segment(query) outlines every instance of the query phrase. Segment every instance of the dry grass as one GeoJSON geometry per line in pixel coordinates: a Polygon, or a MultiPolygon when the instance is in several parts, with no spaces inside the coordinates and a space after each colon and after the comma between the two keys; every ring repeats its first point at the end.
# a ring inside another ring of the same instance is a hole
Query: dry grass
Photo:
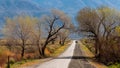
{"type": "Polygon", "coordinates": [[[32,65],[37,64],[41,62],[43,62],[38,59],[35,60],[32,60],[25,63],[20,66],[23,67],[32,65]]]}
{"type": "Polygon", "coordinates": [[[8,48],[4,46],[0,46],[0,68],[4,68],[5,65],[7,61],[8,56],[13,56],[14,54],[7,49],[8,48]]]}
{"type": "MultiPolygon", "coordinates": [[[[54,56],[54,57],[58,56],[65,51],[65,50],[68,46],[69,45],[66,45],[62,46],[58,48],[52,53],[50,53],[50,52],[46,47],[45,53],[50,56],[54,56]]],[[[33,65],[41,63],[46,61],[46,59],[38,59],[40,60],[35,60],[27,62],[21,65],[21,67],[24,67],[33,65]]],[[[49,60],[49,59],[48,58],[48,60],[49,60]]]]}
{"type": "MultiPolygon", "coordinates": [[[[84,50],[83,51],[85,55],[86,56],[90,57],[94,57],[94,54],[91,52],[90,51],[87,47],[80,42],[79,41],[80,45],[80,48],[84,50]]],[[[97,68],[108,68],[106,66],[100,63],[90,60],[88,61],[97,68]]]]}
{"type": "Polygon", "coordinates": [[[14,63],[16,64],[11,65],[11,68],[17,68],[15,67],[20,68],[21,68],[32,65],[37,64],[41,62],[39,59],[35,59],[37,60],[25,60],[14,63]]]}
{"type": "Polygon", "coordinates": [[[56,57],[58,56],[65,51],[69,45],[67,44],[63,46],[62,46],[55,51],[53,52],[55,53],[53,53],[49,56],[56,57]]]}
{"type": "MultiPolygon", "coordinates": [[[[49,44],[49,45],[45,50],[46,55],[50,57],[50,56],[55,57],[59,56],[62,52],[63,53],[68,46],[69,45],[67,41],[66,45],[62,46],[61,46],[57,44],[56,44],[52,45],[54,44],[49,44]],[[54,52],[52,52],[48,49],[53,49],[54,52]],[[57,46],[56,47],[56,45],[57,45],[57,46]]],[[[34,65],[42,63],[46,61],[50,60],[50,58],[47,58],[43,59],[37,59],[29,60],[25,60],[18,62],[14,64],[13,64],[11,68],[16,68],[17,67],[21,68],[30,66],[34,66],[34,65]]]]}
{"type": "Polygon", "coordinates": [[[48,49],[47,47],[45,50],[45,54],[48,56],[51,54],[49,50],[48,49]]]}

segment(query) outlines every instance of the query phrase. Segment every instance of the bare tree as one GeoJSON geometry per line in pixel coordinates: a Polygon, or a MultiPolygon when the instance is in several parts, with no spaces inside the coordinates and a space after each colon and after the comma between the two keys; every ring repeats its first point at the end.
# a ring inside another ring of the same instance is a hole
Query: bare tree
{"type": "Polygon", "coordinates": [[[115,13],[118,13],[114,10],[106,7],[102,7],[102,8],[97,9],[85,8],[80,11],[78,17],[77,15],[77,19],[79,23],[80,27],[80,31],[84,32],[88,37],[94,40],[95,40],[95,52],[96,56],[99,56],[100,58],[101,53],[103,53],[101,49],[103,49],[106,44],[107,46],[107,42],[108,44],[110,39],[111,41],[112,35],[113,33],[115,28],[118,24],[118,20],[119,18],[117,14],[115,13]]]}
{"type": "Polygon", "coordinates": [[[70,31],[66,29],[62,29],[58,34],[60,40],[59,43],[60,45],[64,45],[64,44],[68,37],[70,33],[70,31]]]}
{"type": "Polygon", "coordinates": [[[35,44],[35,46],[36,44],[39,52],[39,57],[41,57],[42,53],[41,49],[42,51],[41,39],[42,41],[41,36],[42,32],[41,23],[39,20],[36,20],[36,22],[34,28],[31,33],[31,37],[30,38],[33,45],[35,44]]]}
{"type": "Polygon", "coordinates": [[[71,23],[70,19],[69,19],[67,15],[66,17],[66,13],[65,15],[62,11],[56,10],[52,10],[52,15],[48,16],[44,16],[44,18],[43,18],[45,26],[47,30],[47,37],[43,45],[42,50],[42,55],[45,56],[45,55],[44,51],[47,45],[52,41],[57,38],[57,34],[61,29],[68,28],[71,23]]]}
{"type": "Polygon", "coordinates": [[[19,16],[17,17],[16,17],[13,19],[8,18],[6,22],[7,22],[5,27],[4,28],[4,32],[6,37],[9,38],[15,39],[17,41],[17,45],[20,45],[22,50],[21,51],[21,58],[25,57],[24,56],[25,50],[25,46],[30,36],[31,32],[32,29],[33,31],[33,27],[34,23],[32,22],[35,22],[35,19],[31,17],[27,16],[19,16]]]}
{"type": "MultiPolygon", "coordinates": [[[[98,16],[96,11],[89,8],[86,8],[82,9],[79,13],[79,14],[77,18],[79,22],[80,27],[80,31],[85,32],[85,35],[86,33],[88,37],[95,37],[96,41],[97,41],[97,33],[96,33],[99,28],[97,26],[98,23],[97,23],[99,19],[98,17],[100,16],[98,16]],[[98,28],[98,29],[97,30],[97,28],[98,28]]],[[[95,49],[96,53],[95,51],[96,55],[98,52],[98,47],[97,49],[98,45],[95,45],[95,46],[96,51],[95,49]]],[[[97,43],[98,42],[96,42],[96,43],[97,43]]]]}

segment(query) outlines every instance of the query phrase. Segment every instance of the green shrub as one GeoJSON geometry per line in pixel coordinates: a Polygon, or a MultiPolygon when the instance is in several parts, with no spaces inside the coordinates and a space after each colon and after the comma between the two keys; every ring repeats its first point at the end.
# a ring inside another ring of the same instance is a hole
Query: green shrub
{"type": "Polygon", "coordinates": [[[120,68],[120,63],[115,63],[117,64],[109,65],[108,68],[120,68]]]}

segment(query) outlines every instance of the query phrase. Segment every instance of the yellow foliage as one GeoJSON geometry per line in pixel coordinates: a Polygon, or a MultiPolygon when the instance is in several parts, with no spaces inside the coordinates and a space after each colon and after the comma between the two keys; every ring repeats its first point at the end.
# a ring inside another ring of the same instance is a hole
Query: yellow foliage
{"type": "Polygon", "coordinates": [[[99,8],[99,10],[97,11],[102,12],[104,13],[106,17],[110,17],[108,16],[115,14],[115,12],[118,12],[116,10],[108,7],[101,7],[103,8],[99,8]]]}
{"type": "Polygon", "coordinates": [[[120,26],[118,26],[115,28],[115,32],[120,36],[120,26]]]}
{"type": "Polygon", "coordinates": [[[50,55],[50,51],[46,48],[45,51],[45,53],[48,57],[50,55]]]}

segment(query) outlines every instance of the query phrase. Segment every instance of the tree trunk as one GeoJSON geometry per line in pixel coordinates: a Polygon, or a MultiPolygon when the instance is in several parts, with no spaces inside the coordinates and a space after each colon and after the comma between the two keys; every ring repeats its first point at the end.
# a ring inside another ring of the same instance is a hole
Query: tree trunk
{"type": "Polygon", "coordinates": [[[8,59],[7,68],[10,68],[10,56],[8,56],[8,59]]]}
{"type": "Polygon", "coordinates": [[[46,57],[45,53],[45,49],[48,43],[49,42],[45,42],[44,46],[42,48],[42,56],[45,57],[46,57]]]}
{"type": "Polygon", "coordinates": [[[45,54],[45,49],[47,45],[49,42],[50,35],[49,34],[45,42],[42,47],[42,56],[45,57],[46,57],[45,54]]]}
{"type": "Polygon", "coordinates": [[[62,43],[60,39],[59,43],[61,46],[62,43]]]}
{"type": "Polygon", "coordinates": [[[102,42],[97,39],[95,43],[96,43],[95,48],[95,56],[98,58],[102,57],[101,56],[101,52],[102,54],[101,50],[102,51],[101,48],[102,45],[104,44],[100,44],[104,42],[102,42]]]}
{"type": "Polygon", "coordinates": [[[22,48],[21,57],[23,60],[25,49],[25,41],[23,40],[22,48]]]}
{"type": "Polygon", "coordinates": [[[52,40],[52,44],[55,44],[55,40],[52,40]]]}
{"type": "Polygon", "coordinates": [[[63,42],[62,40],[61,45],[64,45],[64,41],[63,42]]]}
{"type": "Polygon", "coordinates": [[[24,51],[25,49],[23,45],[22,48],[21,56],[22,60],[24,56],[24,51]]]}
{"type": "Polygon", "coordinates": [[[95,46],[95,54],[96,56],[98,52],[97,49],[97,43],[95,42],[96,43],[95,46]]]}
{"type": "Polygon", "coordinates": [[[43,47],[42,50],[42,56],[45,57],[45,47],[43,47]]]}
{"type": "Polygon", "coordinates": [[[37,44],[39,52],[39,58],[43,57],[42,56],[41,48],[39,42],[37,42],[37,44]]]}
{"type": "Polygon", "coordinates": [[[67,38],[66,37],[63,41],[63,46],[65,42],[67,38]]]}
{"type": "Polygon", "coordinates": [[[65,45],[64,44],[66,40],[66,38],[64,39],[61,41],[60,40],[61,44],[61,45],[65,45]]]}
{"type": "Polygon", "coordinates": [[[98,43],[99,45],[97,38],[95,41],[95,55],[97,58],[99,54],[98,47],[99,46],[98,43]]]}

